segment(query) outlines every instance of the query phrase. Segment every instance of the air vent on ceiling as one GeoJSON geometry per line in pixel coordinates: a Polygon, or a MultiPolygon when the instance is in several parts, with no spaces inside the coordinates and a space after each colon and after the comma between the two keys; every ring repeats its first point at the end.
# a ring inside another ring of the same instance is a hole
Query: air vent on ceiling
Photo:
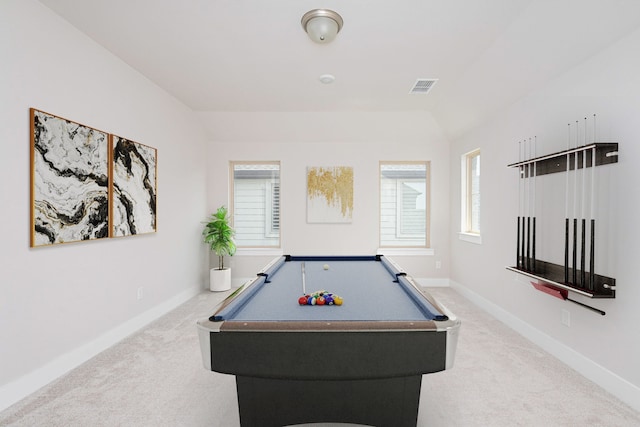
{"type": "Polygon", "coordinates": [[[418,79],[414,85],[411,89],[409,93],[412,94],[426,94],[430,91],[437,81],[439,79],[418,79]]]}

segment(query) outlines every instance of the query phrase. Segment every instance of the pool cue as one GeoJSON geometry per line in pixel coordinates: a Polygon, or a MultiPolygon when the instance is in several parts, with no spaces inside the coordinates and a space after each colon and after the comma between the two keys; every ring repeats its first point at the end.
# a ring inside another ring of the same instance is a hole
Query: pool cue
{"type": "MultiPolygon", "coordinates": [[[[521,238],[520,240],[521,227],[522,199],[522,191],[521,193],[523,165],[522,167],[521,163],[518,168],[518,205],[517,228],[517,236],[516,259],[516,267],[521,268],[520,246],[521,238]]],[[[518,161],[520,164],[522,160],[521,151],[521,141],[518,141],[518,161]]]]}
{"type": "Polygon", "coordinates": [[[301,271],[302,283],[302,287],[303,295],[306,295],[306,279],[305,268],[305,264],[304,260],[301,264],[301,271]]]}
{"type": "MultiPolygon", "coordinates": [[[[532,224],[532,271],[535,272],[536,268],[536,182],[537,168],[537,164],[535,161],[533,164],[533,202],[532,217],[533,215],[532,224]]],[[[538,137],[534,136],[533,149],[533,157],[535,160],[536,154],[536,150],[537,138],[538,137]]]]}
{"type": "MultiPolygon", "coordinates": [[[[525,246],[527,250],[525,257],[525,270],[529,271],[529,257],[531,254],[531,218],[530,213],[531,207],[529,187],[530,182],[529,177],[531,174],[531,165],[527,162],[527,173],[526,175],[527,179],[525,182],[525,203],[524,207],[525,213],[527,220],[527,242],[525,246]]],[[[530,156],[528,155],[527,150],[531,144],[527,145],[527,141],[525,138],[524,143],[524,156],[528,162],[530,156]]]]}
{"type": "MultiPolygon", "coordinates": [[[[572,284],[576,285],[577,279],[577,214],[577,190],[578,156],[578,152],[574,152],[574,183],[573,206],[573,252],[572,257],[573,265],[572,284]]],[[[578,145],[578,121],[576,121],[576,149],[578,145]]]]}
{"type": "MultiPolygon", "coordinates": [[[[567,152],[566,161],[565,188],[565,245],[564,249],[565,253],[564,264],[564,282],[569,284],[569,215],[568,211],[569,187],[570,155],[568,152],[567,152]]],[[[570,149],[570,143],[571,135],[570,122],[568,125],[568,130],[567,151],[570,149]]]]}
{"type": "Polygon", "coordinates": [[[526,220],[527,229],[526,232],[527,233],[526,254],[526,271],[530,271],[530,257],[531,235],[531,218],[528,214],[526,220]]]}
{"type": "MultiPolygon", "coordinates": [[[[590,250],[590,263],[589,286],[589,290],[595,290],[595,193],[595,181],[596,153],[596,147],[594,146],[592,150],[592,159],[591,164],[592,168],[591,175],[591,209],[590,217],[591,221],[590,250]]],[[[593,116],[593,142],[596,143],[596,113],[593,116]]]]}
{"type": "MultiPolygon", "coordinates": [[[[586,278],[586,208],[585,210],[586,202],[586,160],[587,150],[582,150],[583,156],[582,185],[582,220],[581,218],[582,225],[581,258],[581,287],[583,288],[587,287],[586,278]]],[[[587,119],[585,116],[584,123],[585,128],[584,141],[585,148],[587,144],[587,119]]]]}
{"type": "Polygon", "coordinates": [[[531,222],[531,217],[532,207],[531,198],[532,190],[531,192],[532,178],[531,180],[532,173],[531,152],[531,138],[529,138],[528,147],[527,159],[529,162],[527,165],[527,199],[526,197],[527,205],[527,247],[526,260],[527,258],[526,267],[527,271],[532,271],[531,262],[531,249],[532,245],[531,222]]]}
{"type": "Polygon", "coordinates": [[[517,235],[516,256],[516,267],[519,268],[521,267],[520,254],[520,216],[518,216],[517,219],[517,235]]]}
{"type": "Polygon", "coordinates": [[[606,312],[602,310],[596,308],[583,303],[567,297],[563,298],[568,301],[572,302],[581,306],[585,308],[593,311],[602,315],[602,316],[606,315],[606,312]]]}
{"type": "MultiPolygon", "coordinates": [[[[526,220],[525,219],[524,212],[523,210],[522,222],[521,233],[522,231],[521,240],[521,259],[522,269],[526,269],[525,260],[526,262],[525,255],[525,231],[526,233],[525,227],[526,229],[525,224],[526,220]]],[[[524,203],[524,198],[523,200],[523,205],[524,203]]],[[[524,174],[524,170],[523,168],[523,172],[524,174]]]]}
{"type": "MultiPolygon", "coordinates": [[[[520,250],[522,269],[526,269],[524,253],[525,239],[525,218],[524,218],[526,211],[525,197],[526,191],[525,183],[526,171],[526,167],[523,163],[522,168],[522,173],[521,177],[522,185],[522,237],[520,240],[520,250]]],[[[522,161],[526,160],[525,157],[525,148],[523,143],[522,152],[522,161]]]]}
{"type": "MultiPolygon", "coordinates": [[[[525,217],[526,209],[525,198],[526,190],[525,183],[526,171],[526,167],[523,163],[522,168],[521,179],[522,191],[522,197],[521,202],[522,206],[521,223],[521,250],[520,254],[521,258],[521,267],[523,270],[526,269],[525,258],[525,242],[526,244],[525,235],[526,230],[525,223],[525,217]]],[[[522,144],[522,160],[525,161],[525,148],[522,144]]]]}
{"type": "Polygon", "coordinates": [[[596,149],[595,146],[592,150],[592,160],[591,164],[592,168],[591,187],[591,203],[590,226],[590,252],[589,279],[589,283],[588,288],[592,291],[596,288],[594,287],[595,273],[595,227],[594,206],[595,188],[594,190],[595,180],[595,163],[596,149]]]}

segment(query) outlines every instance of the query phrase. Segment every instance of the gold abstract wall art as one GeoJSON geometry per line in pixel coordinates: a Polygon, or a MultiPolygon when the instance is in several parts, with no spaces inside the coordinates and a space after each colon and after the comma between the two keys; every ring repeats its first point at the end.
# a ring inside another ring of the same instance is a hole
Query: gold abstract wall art
{"type": "Polygon", "coordinates": [[[346,166],[338,166],[334,167],[307,167],[307,223],[351,223],[353,211],[353,168],[346,166]]]}

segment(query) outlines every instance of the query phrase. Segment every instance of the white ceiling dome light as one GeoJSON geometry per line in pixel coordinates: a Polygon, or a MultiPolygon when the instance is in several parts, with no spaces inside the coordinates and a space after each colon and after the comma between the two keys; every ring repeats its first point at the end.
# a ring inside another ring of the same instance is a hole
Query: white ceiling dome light
{"type": "Polygon", "coordinates": [[[330,43],[336,36],[343,26],[343,19],[339,14],[331,10],[325,9],[315,9],[306,13],[302,16],[301,23],[304,30],[313,41],[319,43],[330,43]]]}
{"type": "Polygon", "coordinates": [[[330,84],[334,82],[336,77],[330,74],[324,74],[320,76],[319,77],[319,81],[324,84],[330,84]]]}

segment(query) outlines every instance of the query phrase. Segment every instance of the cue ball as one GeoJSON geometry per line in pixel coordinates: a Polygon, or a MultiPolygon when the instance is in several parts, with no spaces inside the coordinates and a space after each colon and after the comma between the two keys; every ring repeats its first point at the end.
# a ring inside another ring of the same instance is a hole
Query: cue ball
{"type": "Polygon", "coordinates": [[[328,264],[324,264],[323,266],[324,270],[328,270],[329,269],[329,265],[328,264]]]}

